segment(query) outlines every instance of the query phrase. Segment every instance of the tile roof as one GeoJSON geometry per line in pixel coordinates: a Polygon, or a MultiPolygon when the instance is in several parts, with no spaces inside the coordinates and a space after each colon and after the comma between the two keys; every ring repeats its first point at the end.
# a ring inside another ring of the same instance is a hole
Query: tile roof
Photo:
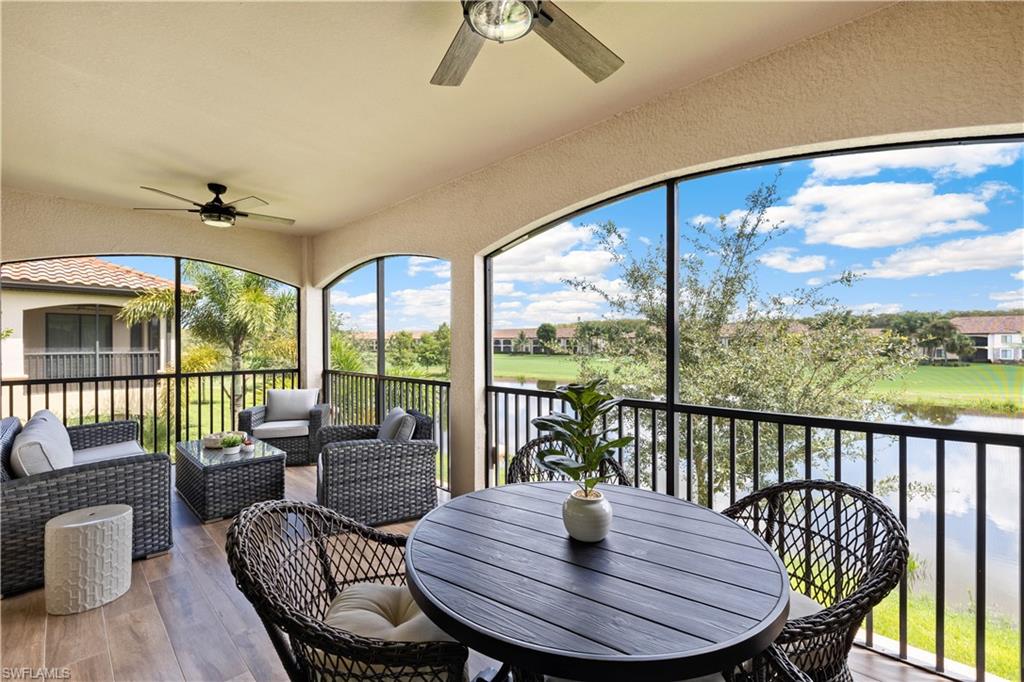
{"type": "Polygon", "coordinates": [[[1024,315],[997,315],[993,316],[970,316],[953,318],[949,321],[963,334],[1011,334],[1024,332],[1024,315]]]}
{"type": "MultiPolygon", "coordinates": [[[[492,329],[492,339],[516,339],[521,331],[526,333],[527,338],[533,339],[536,338],[536,327],[529,327],[525,328],[514,328],[492,329]]],[[[562,325],[556,325],[556,338],[574,338],[576,326],[575,324],[566,324],[562,325]]]]}
{"type": "MultiPolygon", "coordinates": [[[[131,268],[113,263],[94,257],[75,257],[10,263],[0,266],[0,278],[5,283],[52,285],[76,287],[103,288],[137,291],[159,288],[174,288],[173,281],[131,268]]],[[[186,284],[183,289],[192,290],[186,284]]]]}

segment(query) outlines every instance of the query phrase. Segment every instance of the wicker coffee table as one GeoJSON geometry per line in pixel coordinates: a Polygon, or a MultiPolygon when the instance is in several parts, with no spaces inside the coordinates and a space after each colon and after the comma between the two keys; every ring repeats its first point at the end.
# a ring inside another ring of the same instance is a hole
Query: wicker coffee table
{"type": "Polygon", "coordinates": [[[226,455],[221,450],[204,448],[201,440],[177,442],[176,481],[175,485],[179,495],[204,523],[231,517],[247,506],[264,500],[283,499],[286,452],[257,439],[253,439],[256,448],[251,452],[226,455]]]}

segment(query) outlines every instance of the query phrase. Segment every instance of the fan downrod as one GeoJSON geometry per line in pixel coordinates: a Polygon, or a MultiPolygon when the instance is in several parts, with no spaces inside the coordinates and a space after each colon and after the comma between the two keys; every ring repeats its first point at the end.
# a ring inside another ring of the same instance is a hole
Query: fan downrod
{"type": "Polygon", "coordinates": [[[207,184],[208,189],[214,194],[219,196],[227,192],[227,188],[225,185],[211,182],[207,184]]]}

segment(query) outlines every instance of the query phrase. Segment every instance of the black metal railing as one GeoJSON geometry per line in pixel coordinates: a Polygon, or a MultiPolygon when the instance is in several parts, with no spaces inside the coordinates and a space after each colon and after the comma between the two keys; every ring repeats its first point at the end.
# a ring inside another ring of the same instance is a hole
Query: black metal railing
{"type": "Polygon", "coordinates": [[[74,350],[72,351],[28,351],[24,353],[25,374],[31,379],[70,379],[100,377],[149,375],[157,373],[160,368],[160,353],[156,351],[112,351],[74,350]]]}
{"type": "Polygon", "coordinates": [[[86,379],[35,379],[4,381],[0,397],[0,413],[3,417],[18,416],[25,422],[37,409],[48,408],[69,425],[128,419],[140,421],[140,442],[148,452],[168,452],[174,458],[175,442],[200,438],[204,433],[235,429],[239,410],[265,403],[265,390],[272,388],[290,388],[298,386],[298,369],[268,369],[194,373],[185,374],[161,373],[99,377],[86,379]]]}
{"type": "MultiPolygon", "coordinates": [[[[1010,477],[1018,491],[1024,490],[1024,436],[1019,434],[773,413],[750,410],[625,399],[603,424],[635,439],[631,445],[618,449],[615,456],[637,486],[674,495],[719,510],[745,494],[775,482],[797,478],[829,478],[859,485],[887,500],[906,527],[911,502],[935,514],[935,563],[930,598],[934,600],[934,632],[931,641],[912,643],[908,630],[910,585],[905,575],[895,596],[898,612],[896,627],[878,631],[871,615],[866,619],[858,643],[901,660],[957,679],[967,674],[983,680],[986,663],[988,561],[987,544],[990,514],[996,508],[1005,516],[1010,500],[989,500],[991,461],[997,455],[1016,462],[1014,469],[992,471],[996,477],[1010,477]],[[947,496],[952,486],[974,501],[974,567],[968,595],[973,601],[974,662],[947,659],[947,496]],[[909,466],[911,454],[917,467],[934,467],[934,481],[910,480],[909,466]],[[962,474],[957,482],[949,479],[947,464],[955,461],[962,474]]],[[[489,385],[486,392],[486,484],[503,484],[511,457],[527,442],[538,435],[530,420],[555,410],[567,412],[568,406],[549,391],[489,385]]],[[[1016,552],[1019,558],[1024,507],[1018,498],[1015,516],[1016,552]]],[[[1024,593],[1024,573],[1018,569],[1016,593],[1024,593]]],[[[1021,659],[1021,629],[1018,624],[1014,644],[1021,659]]],[[[1024,659],[1014,662],[1024,670],[1024,659]]]]}
{"type": "Polygon", "coordinates": [[[433,437],[438,446],[437,467],[437,484],[440,489],[450,491],[450,386],[448,381],[326,370],[324,374],[324,394],[332,409],[332,421],[337,424],[379,424],[384,414],[395,406],[415,409],[432,417],[434,421],[433,437]]]}

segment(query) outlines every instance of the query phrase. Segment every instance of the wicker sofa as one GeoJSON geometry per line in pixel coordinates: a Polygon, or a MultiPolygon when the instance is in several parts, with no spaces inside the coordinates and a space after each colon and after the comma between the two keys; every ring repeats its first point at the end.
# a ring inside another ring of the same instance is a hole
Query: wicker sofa
{"type": "Polygon", "coordinates": [[[329,423],[330,406],[326,404],[314,404],[303,421],[308,423],[303,427],[293,420],[280,423],[290,425],[279,431],[266,429],[274,426],[275,421],[268,421],[268,405],[261,405],[243,410],[238,413],[238,429],[286,452],[286,464],[290,466],[295,465],[307,465],[315,463],[319,452],[318,430],[329,423]]]}
{"type": "Polygon", "coordinates": [[[406,412],[415,418],[416,424],[410,441],[377,440],[379,425],[326,426],[319,430],[320,455],[318,463],[317,500],[319,504],[365,524],[376,525],[421,517],[437,505],[436,466],[437,445],[433,439],[433,420],[428,416],[411,409],[406,412]]]}
{"type": "MultiPolygon", "coordinates": [[[[43,584],[44,538],[45,523],[54,516],[85,507],[110,504],[127,504],[133,508],[133,558],[141,558],[168,551],[172,545],[170,501],[170,461],[167,454],[142,454],[94,461],[15,479],[10,459],[14,441],[23,426],[16,416],[0,421],[0,457],[2,461],[0,489],[0,594],[6,595],[38,587],[43,584]]],[[[133,421],[113,421],[66,428],[74,451],[128,443],[138,439],[138,423],[133,421]]]]}

